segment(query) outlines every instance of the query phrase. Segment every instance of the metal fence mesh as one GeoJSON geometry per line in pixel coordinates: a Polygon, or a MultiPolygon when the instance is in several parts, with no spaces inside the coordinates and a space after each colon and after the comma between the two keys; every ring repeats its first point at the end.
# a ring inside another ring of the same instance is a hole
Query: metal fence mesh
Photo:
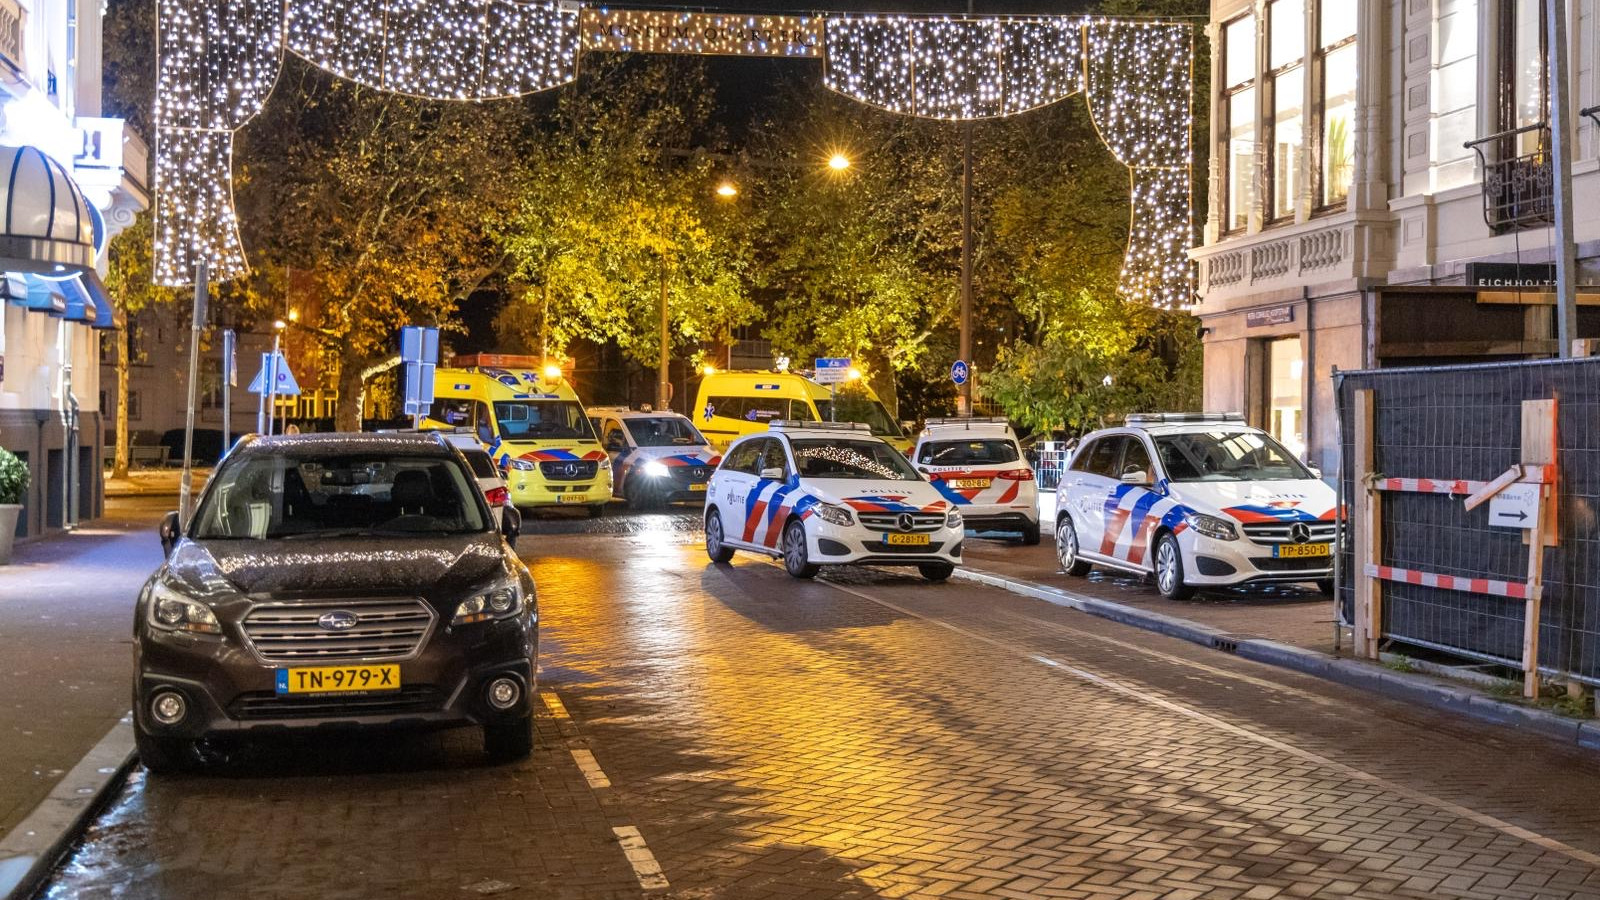
{"type": "MultiPolygon", "coordinates": [[[[1558,547],[1546,551],[1540,637],[1540,668],[1600,684],[1600,430],[1600,359],[1342,372],[1337,387],[1341,436],[1341,501],[1354,509],[1354,413],[1357,390],[1374,391],[1374,468],[1384,477],[1490,481],[1520,461],[1522,400],[1558,399],[1558,547]]],[[[1523,531],[1488,526],[1487,505],[1468,513],[1457,495],[1380,492],[1383,519],[1382,564],[1433,573],[1521,582],[1526,580],[1528,553],[1523,531]]],[[[1383,636],[1517,667],[1522,657],[1523,601],[1402,583],[1383,582],[1383,636]]],[[[1341,550],[1340,602],[1344,621],[1352,619],[1355,579],[1353,541],[1341,550]]],[[[1361,522],[1351,523],[1359,541],[1361,522]]]]}

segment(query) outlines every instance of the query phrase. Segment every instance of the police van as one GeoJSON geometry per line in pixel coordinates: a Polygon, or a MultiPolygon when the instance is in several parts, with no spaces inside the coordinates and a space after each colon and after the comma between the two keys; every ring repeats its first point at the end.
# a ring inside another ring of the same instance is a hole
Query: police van
{"type": "Polygon", "coordinates": [[[478,354],[452,358],[449,367],[436,369],[434,402],[422,424],[424,428],[469,428],[504,473],[512,505],[521,508],[583,506],[591,517],[601,517],[611,497],[611,462],[595,434],[580,399],[557,366],[541,368],[533,357],[492,354],[478,354]]]}
{"type": "Polygon", "coordinates": [[[725,448],[739,437],[766,431],[772,421],[858,423],[866,426],[871,434],[889,443],[903,454],[909,454],[912,442],[870,387],[858,380],[831,388],[799,373],[762,371],[721,371],[706,375],[701,381],[692,415],[699,428],[716,448],[725,448]]]}

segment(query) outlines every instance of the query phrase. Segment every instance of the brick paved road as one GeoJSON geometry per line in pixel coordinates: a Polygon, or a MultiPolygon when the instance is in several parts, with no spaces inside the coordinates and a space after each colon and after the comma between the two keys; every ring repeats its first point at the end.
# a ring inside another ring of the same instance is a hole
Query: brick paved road
{"type": "Polygon", "coordinates": [[[1600,764],[1541,741],[1430,713],[993,590],[866,571],[803,584],[756,560],[708,568],[692,534],[660,517],[603,535],[545,534],[524,539],[540,584],[545,643],[543,688],[559,696],[539,715],[540,747],[524,765],[484,766],[470,734],[279,746],[238,757],[209,777],[131,784],[50,890],[49,897],[468,897],[499,890],[509,897],[823,898],[828,897],[1600,897],[1600,764]],[[614,829],[637,828],[671,887],[645,892],[614,829]]]}

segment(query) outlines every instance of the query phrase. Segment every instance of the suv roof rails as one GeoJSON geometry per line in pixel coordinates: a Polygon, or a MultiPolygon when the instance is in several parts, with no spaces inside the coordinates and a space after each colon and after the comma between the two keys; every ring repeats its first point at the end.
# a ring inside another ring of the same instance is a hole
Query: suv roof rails
{"type": "Polygon", "coordinates": [[[795,420],[775,419],[768,423],[769,430],[780,431],[825,430],[834,431],[865,432],[870,433],[870,426],[864,423],[850,422],[816,422],[795,420]]]}
{"type": "Polygon", "coordinates": [[[1244,424],[1245,419],[1242,413],[1234,412],[1187,412],[1185,413],[1141,413],[1129,414],[1125,419],[1125,425],[1185,424],[1213,422],[1221,422],[1237,424],[1244,424]]]}

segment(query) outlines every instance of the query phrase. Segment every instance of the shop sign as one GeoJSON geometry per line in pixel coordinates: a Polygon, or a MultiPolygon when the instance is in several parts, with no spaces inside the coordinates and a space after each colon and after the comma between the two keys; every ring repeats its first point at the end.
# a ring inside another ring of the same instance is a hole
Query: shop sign
{"type": "Polygon", "coordinates": [[[1466,281],[1469,286],[1494,288],[1517,287],[1541,287],[1554,285],[1556,281],[1555,265],[1550,264],[1478,263],[1467,263],[1466,268],[1466,281]]]}
{"type": "Polygon", "coordinates": [[[1248,310],[1245,314],[1246,326],[1250,328],[1268,326],[1289,324],[1294,321],[1294,309],[1291,304],[1261,309],[1248,310]]]}

